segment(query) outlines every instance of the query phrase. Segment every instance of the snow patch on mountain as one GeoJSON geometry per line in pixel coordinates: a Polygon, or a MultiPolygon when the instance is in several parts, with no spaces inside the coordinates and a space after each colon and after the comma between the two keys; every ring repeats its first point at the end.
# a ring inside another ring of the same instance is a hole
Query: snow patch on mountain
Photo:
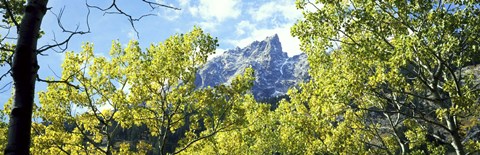
{"type": "Polygon", "coordinates": [[[252,92],[256,99],[261,99],[285,95],[289,88],[296,85],[308,79],[308,63],[306,59],[306,55],[302,54],[291,57],[288,57],[287,53],[283,51],[278,36],[276,34],[261,41],[255,41],[243,48],[237,47],[238,48],[228,50],[217,56],[211,59],[199,70],[195,83],[197,87],[202,88],[210,86],[212,87],[224,83],[229,84],[234,77],[243,73],[246,67],[252,67],[255,71],[255,75],[256,79],[252,88],[252,92]]]}

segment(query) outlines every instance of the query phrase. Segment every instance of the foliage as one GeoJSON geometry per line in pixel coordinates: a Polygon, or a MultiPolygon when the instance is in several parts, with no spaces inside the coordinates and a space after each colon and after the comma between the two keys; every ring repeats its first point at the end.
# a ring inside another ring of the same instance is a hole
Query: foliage
{"type": "Polygon", "coordinates": [[[313,80],[302,86],[302,92],[291,91],[292,102],[280,106],[280,110],[285,110],[284,119],[291,120],[280,127],[290,130],[281,134],[301,133],[289,136],[304,136],[299,138],[310,141],[292,144],[310,152],[327,153],[339,152],[350,154],[376,153],[387,154],[426,153],[443,154],[447,151],[462,154],[479,150],[480,142],[469,139],[467,134],[470,129],[478,124],[480,108],[477,75],[463,68],[479,58],[478,40],[480,27],[478,27],[480,7],[478,2],[474,1],[322,1],[312,2],[300,0],[296,2],[298,8],[304,9],[309,5],[314,6],[314,11],[304,10],[305,19],[298,22],[292,28],[292,34],[300,38],[302,50],[306,52],[311,66],[310,74],[313,80]],[[300,130],[287,124],[302,124],[300,130]]]}
{"type": "Polygon", "coordinates": [[[269,105],[256,103],[247,98],[243,106],[247,107],[243,124],[239,124],[238,129],[218,134],[191,147],[186,153],[215,154],[355,154],[444,154],[454,152],[458,154],[474,153],[480,149],[478,134],[480,106],[478,102],[479,98],[478,64],[479,56],[478,43],[479,28],[476,24],[479,20],[480,5],[473,1],[435,1],[398,2],[362,1],[319,1],[313,2],[298,0],[297,7],[304,10],[305,19],[301,20],[292,27],[292,34],[299,37],[302,43],[301,48],[307,53],[311,69],[312,80],[300,86],[300,90],[293,89],[289,91],[289,101],[283,100],[271,111],[269,105]],[[314,10],[306,9],[307,5],[313,6],[314,10]]]}
{"type": "MultiPolygon", "coordinates": [[[[14,19],[16,20],[14,21],[21,21],[22,15],[23,15],[24,5],[26,1],[24,0],[13,0],[8,2],[7,4],[5,0],[2,0],[0,4],[0,11],[2,14],[1,22],[0,26],[0,30],[8,32],[2,36],[1,34],[0,37],[0,67],[2,67],[6,65],[7,64],[11,64],[13,52],[15,48],[15,45],[9,42],[8,41],[7,37],[11,37],[7,35],[11,32],[10,28],[15,26],[16,23],[11,19],[14,19]],[[9,11],[11,12],[7,12],[7,7],[9,11]],[[12,18],[11,13],[14,17],[12,18]]],[[[4,77],[0,78],[1,79],[4,77]]]]}
{"type": "Polygon", "coordinates": [[[24,5],[26,2],[26,0],[11,0],[7,2],[6,0],[2,0],[0,4],[0,9],[1,9],[3,14],[2,17],[2,21],[3,23],[7,23],[11,26],[14,26],[15,23],[14,22],[11,15],[13,15],[13,19],[14,19],[17,21],[21,21],[24,9],[24,5]],[[7,12],[8,9],[11,13],[7,12]]]}
{"type": "MultiPolygon", "coordinates": [[[[82,53],[66,53],[61,80],[51,80],[47,90],[39,94],[40,107],[36,107],[34,116],[39,119],[33,126],[33,144],[31,148],[33,154],[143,154],[151,153],[160,154],[172,153],[189,154],[445,154],[454,153],[459,154],[478,153],[480,146],[478,131],[480,118],[479,43],[480,4],[474,1],[322,1],[297,0],[297,7],[303,11],[305,18],[297,22],[292,28],[292,34],[301,39],[301,48],[308,56],[311,80],[296,89],[291,89],[287,96],[264,100],[269,104],[256,102],[248,91],[253,85],[253,70],[249,68],[229,84],[203,89],[196,89],[194,83],[196,72],[215,49],[217,41],[197,28],[188,34],[176,35],[157,45],[152,45],[145,51],[141,51],[137,41],[132,41],[124,49],[119,42],[113,42],[109,57],[94,56],[92,43],[84,44],[82,53]]],[[[0,125],[0,134],[6,134],[6,123],[0,125]]],[[[0,113],[2,118],[7,111],[0,113]]]]}
{"type": "Polygon", "coordinates": [[[244,120],[231,130],[219,133],[215,136],[202,141],[203,142],[198,143],[181,154],[271,154],[281,149],[277,142],[278,133],[275,125],[275,117],[269,108],[270,105],[257,103],[252,96],[246,96],[239,105],[243,111],[242,115],[244,120]]]}
{"type": "MultiPolygon", "coordinates": [[[[8,125],[5,121],[6,116],[3,110],[0,110],[0,135],[7,135],[7,131],[8,129],[7,125],[8,125]]],[[[5,145],[7,142],[7,137],[5,136],[0,136],[0,149],[3,150],[5,149],[5,145]]]]}
{"type": "Polygon", "coordinates": [[[217,40],[206,34],[198,27],[189,33],[172,36],[164,42],[157,45],[152,45],[145,52],[141,51],[137,41],[131,41],[125,49],[119,42],[113,42],[109,58],[96,56],[93,52],[93,44],[87,43],[82,47],[83,51],[79,53],[67,52],[66,57],[62,66],[63,70],[61,80],[49,84],[47,90],[39,93],[40,106],[34,112],[34,117],[40,120],[33,123],[31,154],[122,154],[169,153],[180,152],[200,140],[230,129],[242,120],[242,109],[238,108],[244,96],[253,84],[253,70],[247,69],[244,76],[240,76],[228,86],[222,85],[214,88],[196,89],[193,83],[197,69],[206,62],[208,55],[215,51],[217,40]],[[131,138],[121,135],[127,132],[136,134],[131,138]]]}

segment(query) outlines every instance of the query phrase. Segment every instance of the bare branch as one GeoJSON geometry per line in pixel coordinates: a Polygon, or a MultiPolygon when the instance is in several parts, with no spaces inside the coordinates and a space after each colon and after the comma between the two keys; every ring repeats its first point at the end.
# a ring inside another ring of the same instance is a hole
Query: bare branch
{"type": "Polygon", "coordinates": [[[9,6],[9,4],[6,0],[2,0],[3,4],[4,3],[6,11],[8,15],[9,16],[16,27],[17,31],[18,34],[19,30],[20,27],[13,14],[9,6]]]}
{"type": "MultiPolygon", "coordinates": [[[[117,14],[125,16],[129,22],[136,34],[137,38],[139,38],[139,33],[136,28],[134,22],[140,21],[142,18],[150,16],[155,16],[155,14],[145,14],[138,17],[134,17],[131,15],[125,12],[117,5],[116,0],[112,0],[112,3],[107,7],[103,8],[98,6],[88,4],[88,0],[85,0],[85,5],[86,3],[87,8],[91,8],[99,10],[103,12],[105,13],[103,14],[117,14]]],[[[176,10],[180,10],[180,8],[178,8],[171,6],[158,3],[146,0],[143,0],[141,1],[149,5],[152,9],[153,10],[158,8],[159,7],[164,7],[170,9],[176,10]]]]}
{"type": "Polygon", "coordinates": [[[12,69],[10,68],[8,71],[1,76],[0,77],[0,81],[10,73],[11,73],[12,69]]]}
{"type": "Polygon", "coordinates": [[[42,52],[52,49],[56,52],[58,53],[62,53],[66,51],[68,49],[68,45],[71,38],[75,35],[83,35],[89,33],[90,33],[89,18],[90,13],[90,9],[88,9],[86,20],[87,31],[78,31],[79,27],[79,25],[78,24],[74,31],[70,30],[67,30],[63,25],[61,21],[61,19],[63,15],[65,7],[64,7],[58,12],[60,13],[56,14],[52,11],[49,11],[56,17],[58,26],[62,29],[62,32],[67,33],[69,33],[68,37],[64,40],[60,42],[59,43],[56,39],[55,33],[53,33],[54,37],[53,41],[56,43],[52,45],[45,45],[40,48],[37,50],[37,54],[43,55],[43,53],[42,52]],[[60,49],[59,50],[55,50],[56,47],[60,49]]]}
{"type": "Polygon", "coordinates": [[[0,89],[0,93],[4,93],[8,91],[9,90],[10,90],[11,87],[13,83],[11,80],[10,82],[9,82],[6,84],[1,88],[0,89]],[[9,89],[6,89],[9,85],[10,86],[9,89]]]}
{"type": "MultiPolygon", "coordinates": [[[[9,82],[2,87],[0,89],[0,93],[3,93],[9,90],[11,89],[4,89],[7,88],[9,85],[10,87],[13,82],[11,81],[9,82]]],[[[12,69],[10,68],[9,70],[0,76],[0,81],[4,78],[11,74],[12,73],[12,69]]]]}
{"type": "Polygon", "coordinates": [[[60,83],[67,84],[65,85],[71,86],[77,89],[80,89],[80,87],[71,83],[66,80],[48,80],[40,79],[37,75],[37,81],[48,83],[60,83]]]}
{"type": "Polygon", "coordinates": [[[7,29],[7,33],[4,35],[5,36],[0,39],[0,43],[4,41],[6,39],[8,39],[8,35],[10,34],[10,28],[12,27],[1,27],[7,29]]]}
{"type": "Polygon", "coordinates": [[[48,66],[49,70],[58,78],[62,78],[60,76],[56,74],[50,66],[49,64],[48,66]]]}
{"type": "Polygon", "coordinates": [[[158,3],[145,0],[141,0],[144,2],[148,4],[149,4],[149,5],[152,9],[156,9],[158,7],[163,7],[176,10],[180,10],[182,9],[178,8],[172,6],[161,4],[158,3]]]}

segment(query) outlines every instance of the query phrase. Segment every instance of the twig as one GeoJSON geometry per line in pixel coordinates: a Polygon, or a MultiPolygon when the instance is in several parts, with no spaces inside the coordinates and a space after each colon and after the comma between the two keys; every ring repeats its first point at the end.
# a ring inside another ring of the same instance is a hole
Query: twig
{"type": "MultiPolygon", "coordinates": [[[[86,3],[87,8],[91,8],[99,10],[104,12],[104,16],[106,14],[119,14],[125,16],[129,22],[136,34],[137,38],[139,38],[139,33],[136,28],[134,22],[140,21],[143,18],[149,16],[155,16],[155,14],[148,14],[140,15],[142,16],[136,18],[129,14],[125,12],[117,5],[116,0],[112,0],[112,3],[107,7],[103,8],[98,6],[88,4],[88,0],[85,0],[85,5],[86,3]]],[[[175,7],[158,3],[149,1],[147,0],[143,0],[141,1],[149,5],[152,9],[153,10],[159,7],[163,7],[175,10],[180,10],[180,9],[175,7]]]]}
{"type": "Polygon", "coordinates": [[[66,80],[48,80],[40,79],[37,75],[37,81],[48,83],[60,83],[67,84],[65,85],[71,86],[77,89],[80,89],[80,87],[71,83],[66,80]]]}
{"type": "Polygon", "coordinates": [[[58,26],[62,29],[62,32],[67,33],[69,33],[69,36],[64,40],[60,42],[59,43],[56,39],[55,33],[53,33],[54,35],[54,39],[52,40],[56,43],[52,45],[45,45],[41,47],[41,48],[37,50],[37,54],[43,55],[43,53],[41,53],[50,49],[53,49],[54,51],[58,53],[62,53],[67,50],[70,39],[75,35],[81,35],[85,34],[90,33],[89,18],[90,13],[90,9],[88,9],[86,20],[87,31],[78,31],[79,27],[79,25],[78,24],[74,31],[68,30],[64,27],[61,21],[65,8],[64,6],[59,12],[60,13],[56,14],[52,11],[50,12],[56,17],[58,26]],[[52,48],[58,47],[60,50],[58,51],[54,49],[52,48]]]}
{"type": "Polygon", "coordinates": [[[0,89],[1,90],[2,90],[0,93],[4,93],[8,91],[9,90],[11,90],[9,89],[5,89],[8,85],[9,86],[11,87],[9,88],[11,88],[13,82],[11,81],[6,84],[1,88],[0,89]],[[5,90],[3,90],[4,88],[5,90]]]}
{"type": "Polygon", "coordinates": [[[20,27],[13,14],[11,10],[7,1],[6,0],[2,0],[3,4],[4,3],[6,11],[7,11],[7,13],[11,19],[15,26],[17,30],[17,33],[21,32],[19,30],[20,27]]]}

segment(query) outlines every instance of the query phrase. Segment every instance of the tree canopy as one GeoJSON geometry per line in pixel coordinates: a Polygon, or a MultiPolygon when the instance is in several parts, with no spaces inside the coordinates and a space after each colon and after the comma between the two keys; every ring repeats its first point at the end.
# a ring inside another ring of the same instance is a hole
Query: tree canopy
{"type": "MultiPolygon", "coordinates": [[[[371,1],[359,0],[325,1],[296,0],[297,9],[303,10],[303,17],[291,29],[292,34],[301,40],[301,50],[308,55],[310,80],[289,91],[287,96],[265,100],[273,103],[263,103],[254,99],[250,92],[254,79],[254,71],[250,68],[227,84],[205,88],[196,88],[194,82],[198,68],[207,62],[207,56],[214,53],[218,41],[195,26],[190,33],[173,35],[162,43],[153,44],[143,51],[137,41],[130,41],[126,46],[114,40],[108,57],[95,55],[93,43],[84,43],[82,52],[67,52],[62,67],[63,71],[60,79],[50,78],[48,89],[39,93],[39,105],[34,107],[34,121],[32,131],[31,154],[450,154],[454,153],[459,155],[480,153],[480,52],[479,47],[480,25],[480,3],[472,0],[456,1],[371,1]]],[[[11,113],[12,99],[0,115],[0,119],[11,113]]],[[[0,122],[0,134],[6,135],[7,123],[0,122]]],[[[0,149],[4,149],[6,139],[0,135],[0,149]]]]}
{"type": "Polygon", "coordinates": [[[479,29],[478,25],[480,8],[477,1],[354,1],[317,1],[313,3],[309,1],[297,1],[297,7],[303,9],[307,5],[315,5],[315,11],[304,11],[305,18],[292,27],[292,34],[299,37],[302,42],[302,50],[306,52],[311,66],[310,74],[313,78],[310,82],[302,86],[300,91],[292,91],[292,101],[287,107],[296,109],[292,115],[299,113],[306,118],[301,120],[312,127],[307,137],[314,137],[312,143],[316,145],[305,147],[314,152],[335,152],[354,153],[411,154],[422,153],[444,154],[451,151],[460,154],[472,153],[480,150],[480,143],[472,130],[477,130],[480,110],[478,84],[478,71],[465,66],[479,64],[479,29]]]}
{"type": "Polygon", "coordinates": [[[474,1],[321,1],[297,0],[297,7],[303,10],[304,19],[300,20],[292,27],[291,32],[301,40],[301,50],[307,54],[310,65],[310,81],[303,84],[297,89],[289,90],[289,101],[283,99],[274,111],[256,111],[250,115],[262,115],[248,122],[242,130],[232,131],[231,136],[236,138],[218,136],[218,138],[206,143],[200,151],[208,152],[212,149],[216,152],[233,150],[240,154],[428,154],[472,154],[480,151],[479,130],[480,109],[479,98],[479,60],[479,20],[480,4],[474,1]]]}
{"type": "Polygon", "coordinates": [[[156,152],[161,154],[180,152],[197,141],[211,136],[219,132],[229,130],[241,121],[242,115],[241,103],[252,84],[252,69],[247,69],[244,76],[240,76],[228,86],[222,85],[214,88],[196,89],[193,83],[197,69],[205,62],[208,55],[215,51],[217,40],[206,34],[200,28],[195,28],[191,33],[174,35],[164,42],[157,45],[152,44],[146,51],[142,51],[136,41],[132,41],[124,49],[119,42],[113,42],[109,57],[94,56],[94,48],[92,43],[86,43],[80,53],[67,52],[66,57],[62,66],[63,70],[61,79],[54,83],[50,83],[47,90],[39,93],[39,106],[34,109],[34,117],[37,121],[33,125],[31,154],[96,154],[100,153],[111,154],[122,154],[156,152]],[[141,127],[146,126],[144,135],[132,140],[122,138],[122,131],[141,127]]]}

